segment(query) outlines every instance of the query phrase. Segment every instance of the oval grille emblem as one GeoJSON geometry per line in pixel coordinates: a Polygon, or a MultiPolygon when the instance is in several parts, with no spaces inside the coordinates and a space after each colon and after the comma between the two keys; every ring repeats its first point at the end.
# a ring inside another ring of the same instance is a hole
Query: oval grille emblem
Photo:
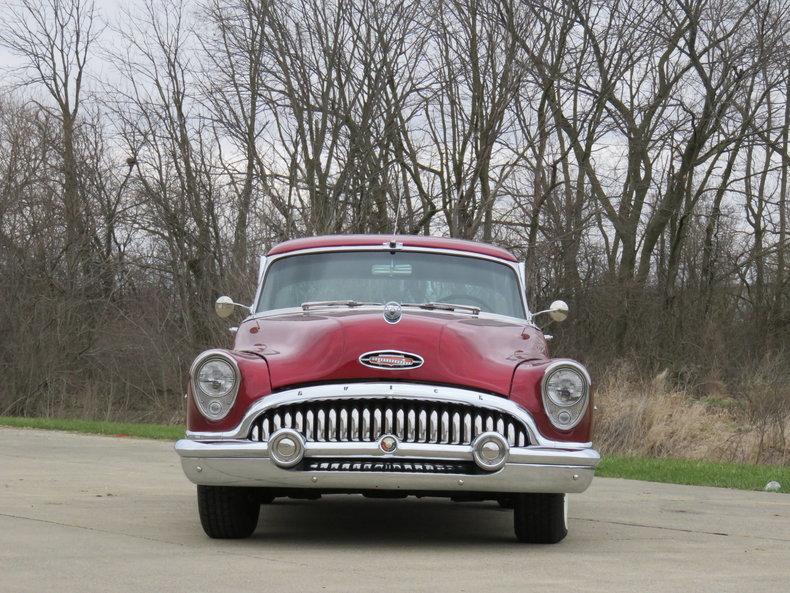
{"type": "Polygon", "coordinates": [[[424,359],[418,355],[400,351],[391,350],[385,351],[375,351],[362,354],[359,358],[359,362],[366,367],[389,370],[395,370],[412,369],[420,367],[424,363],[424,359]]]}

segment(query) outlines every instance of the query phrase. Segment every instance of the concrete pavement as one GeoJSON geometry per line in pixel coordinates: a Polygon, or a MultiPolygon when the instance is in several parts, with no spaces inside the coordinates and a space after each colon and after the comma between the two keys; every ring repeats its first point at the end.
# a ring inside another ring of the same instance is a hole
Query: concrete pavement
{"type": "Polygon", "coordinates": [[[0,593],[137,592],[350,592],[355,591],[408,592],[571,591],[604,592],[790,592],[790,495],[738,491],[597,478],[587,493],[570,497],[569,536],[556,546],[518,545],[513,538],[511,513],[492,503],[456,503],[428,500],[370,500],[355,496],[330,496],[318,501],[281,501],[263,508],[255,537],[240,541],[218,541],[206,539],[199,525],[193,486],[183,476],[171,443],[43,431],[0,428],[0,593]]]}

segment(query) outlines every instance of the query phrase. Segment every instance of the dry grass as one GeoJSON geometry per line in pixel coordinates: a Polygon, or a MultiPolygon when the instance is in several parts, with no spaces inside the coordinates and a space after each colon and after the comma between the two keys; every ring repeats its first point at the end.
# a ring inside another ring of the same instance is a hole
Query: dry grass
{"type": "Polygon", "coordinates": [[[741,396],[734,396],[720,389],[705,395],[696,395],[690,390],[671,386],[666,370],[650,381],[637,381],[627,366],[607,373],[596,392],[597,411],[594,440],[603,452],[651,457],[672,457],[736,462],[790,464],[790,447],[786,436],[790,427],[790,385],[783,371],[769,368],[756,369],[747,384],[740,385],[741,396]]]}

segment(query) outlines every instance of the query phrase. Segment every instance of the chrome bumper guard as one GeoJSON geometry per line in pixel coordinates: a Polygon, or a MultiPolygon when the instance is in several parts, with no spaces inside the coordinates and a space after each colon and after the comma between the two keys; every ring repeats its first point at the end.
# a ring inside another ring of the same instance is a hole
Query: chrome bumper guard
{"type": "MultiPolygon", "coordinates": [[[[536,448],[511,448],[505,465],[495,472],[466,474],[338,471],[308,471],[297,468],[284,469],[277,466],[269,456],[268,444],[245,441],[228,441],[209,442],[184,439],[175,444],[186,476],[195,484],[208,485],[306,489],[413,490],[433,491],[578,493],[588,489],[601,456],[593,449],[567,450],[536,448]]],[[[402,443],[394,454],[384,454],[376,443],[310,443],[305,446],[304,458],[322,458],[402,460],[472,461],[472,448],[467,446],[411,444],[402,443]]]]}

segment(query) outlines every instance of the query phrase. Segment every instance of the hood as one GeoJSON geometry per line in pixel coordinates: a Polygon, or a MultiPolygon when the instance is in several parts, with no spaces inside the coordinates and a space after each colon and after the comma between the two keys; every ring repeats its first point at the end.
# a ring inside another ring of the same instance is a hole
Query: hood
{"type": "Polygon", "coordinates": [[[327,311],[311,311],[270,316],[244,321],[236,335],[235,350],[253,352],[265,358],[269,367],[272,389],[276,390],[310,383],[366,380],[435,383],[466,387],[505,395],[509,393],[515,367],[525,360],[544,360],[547,356],[546,345],[540,330],[521,322],[443,312],[404,310],[401,320],[395,324],[386,323],[380,310],[333,310],[327,311]],[[359,361],[361,355],[372,352],[395,350],[417,355],[425,361],[417,368],[386,369],[368,367],[359,361]]]}

